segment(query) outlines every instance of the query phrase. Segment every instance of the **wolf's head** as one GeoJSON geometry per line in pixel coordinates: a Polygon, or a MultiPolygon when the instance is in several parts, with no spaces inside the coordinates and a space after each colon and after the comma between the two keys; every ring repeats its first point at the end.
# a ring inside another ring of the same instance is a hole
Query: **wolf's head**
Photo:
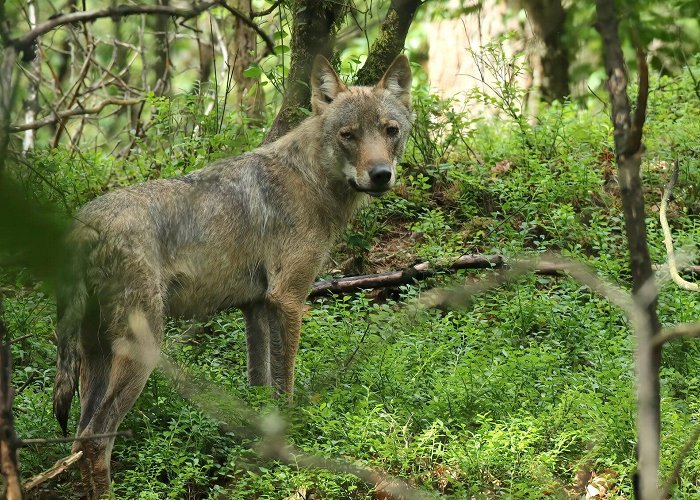
{"type": "Polygon", "coordinates": [[[376,196],[384,194],[393,186],[396,178],[396,165],[403,153],[413,119],[410,96],[411,80],[411,71],[407,57],[401,54],[393,62],[379,82],[373,87],[348,87],[343,83],[325,58],[317,56],[311,73],[312,109],[316,115],[321,115],[323,121],[322,130],[325,155],[335,165],[329,165],[335,174],[344,179],[354,190],[376,196]]]}

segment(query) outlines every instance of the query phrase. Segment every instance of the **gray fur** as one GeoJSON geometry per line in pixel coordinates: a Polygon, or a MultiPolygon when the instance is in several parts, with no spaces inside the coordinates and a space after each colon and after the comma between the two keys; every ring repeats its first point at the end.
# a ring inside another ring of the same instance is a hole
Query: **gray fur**
{"type": "MultiPolygon", "coordinates": [[[[376,87],[346,87],[323,58],[317,58],[312,75],[312,106],[315,113],[283,138],[247,154],[221,160],[179,179],[157,180],[110,192],[81,208],[68,241],[75,254],[61,292],[58,325],[58,362],[53,408],[65,432],[71,399],[79,379],[81,408],[78,436],[114,432],[137,398],[156,362],[165,315],[204,316],[231,306],[242,308],[246,321],[249,382],[255,385],[272,385],[279,393],[292,393],[303,306],[308,290],[334,241],[368,193],[378,195],[390,189],[395,179],[395,166],[403,152],[412,122],[410,103],[410,70],[407,59],[400,55],[376,87]],[[392,174],[378,185],[369,172],[378,167],[392,174]]],[[[113,439],[76,440],[73,450],[84,450],[81,470],[88,497],[98,497],[109,489],[109,462],[113,439]]]]}

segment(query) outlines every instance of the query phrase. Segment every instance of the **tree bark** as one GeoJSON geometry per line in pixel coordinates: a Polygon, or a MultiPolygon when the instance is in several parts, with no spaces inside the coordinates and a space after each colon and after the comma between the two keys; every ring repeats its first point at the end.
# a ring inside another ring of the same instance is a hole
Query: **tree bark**
{"type": "Polygon", "coordinates": [[[422,2],[418,0],[392,0],[385,19],[382,25],[378,36],[370,48],[366,62],[356,75],[356,83],[360,85],[372,85],[377,83],[391,63],[403,50],[407,34],[412,22],[416,11],[422,2]]]}
{"type": "MultiPolygon", "coordinates": [[[[257,33],[237,16],[234,21],[234,46],[230,53],[230,59],[229,63],[233,65],[233,77],[236,83],[239,106],[247,111],[248,118],[260,121],[264,118],[264,94],[259,85],[259,77],[246,77],[243,72],[249,67],[252,62],[257,60],[257,33]]],[[[252,14],[252,0],[239,0],[237,8],[250,18],[252,14]]]]}
{"type": "Polygon", "coordinates": [[[565,32],[566,13],[560,0],[522,0],[528,16],[531,21],[534,34],[541,39],[544,45],[544,49],[540,55],[542,67],[541,98],[548,103],[557,100],[562,100],[569,95],[569,55],[563,39],[565,32]]]}
{"type": "Polygon", "coordinates": [[[21,500],[22,496],[17,454],[18,440],[15,432],[12,405],[14,397],[14,391],[11,385],[12,362],[10,345],[11,339],[4,322],[4,310],[2,302],[3,298],[0,293],[0,469],[5,480],[3,498],[10,500],[21,500]]]}
{"type": "Polygon", "coordinates": [[[644,500],[659,497],[657,482],[659,459],[660,435],[660,394],[659,371],[662,349],[652,341],[660,333],[660,325],[656,311],[657,295],[651,261],[647,245],[644,202],[640,173],[642,146],[641,142],[648,94],[648,69],[644,55],[638,47],[639,77],[639,93],[634,119],[632,119],[629,99],[627,93],[627,75],[618,33],[618,20],[613,0],[596,0],[597,21],[596,26],[602,37],[606,71],[608,75],[607,85],[611,101],[611,117],[614,127],[614,136],[621,194],[633,284],[633,299],[646,311],[646,317],[638,321],[642,328],[637,333],[636,365],[637,369],[637,404],[638,452],[639,460],[635,483],[635,497],[644,500]]]}
{"type": "MultiPolygon", "coordinates": [[[[156,96],[163,96],[169,94],[171,85],[171,73],[170,50],[168,34],[168,26],[169,20],[168,16],[162,15],[155,15],[153,21],[153,26],[155,41],[155,49],[156,57],[153,65],[154,79],[152,88],[156,96]]],[[[170,0],[159,0],[158,4],[166,7],[170,7],[170,0]]]]}
{"type": "Polygon", "coordinates": [[[320,54],[330,60],[332,55],[332,39],[347,10],[348,1],[342,0],[331,2],[324,0],[294,0],[291,5],[293,19],[291,41],[291,58],[282,105],[264,141],[266,143],[273,142],[302,121],[305,115],[302,109],[309,107],[310,97],[309,77],[315,55],[320,54]]]}
{"type": "MultiPolygon", "coordinates": [[[[25,122],[33,122],[39,109],[38,95],[39,87],[41,80],[40,59],[40,55],[38,52],[30,65],[29,71],[34,75],[36,79],[31,78],[28,83],[27,94],[24,104],[25,111],[24,118],[25,122]]],[[[38,13],[37,4],[36,0],[27,0],[27,12],[30,29],[32,29],[37,25],[38,13]]],[[[35,130],[27,130],[24,135],[22,149],[25,154],[34,149],[35,137],[35,130]]]]}
{"type": "Polygon", "coordinates": [[[14,66],[17,54],[13,47],[7,47],[0,50],[0,175],[2,175],[4,170],[8,154],[10,131],[10,119],[14,90],[13,84],[14,66]]]}

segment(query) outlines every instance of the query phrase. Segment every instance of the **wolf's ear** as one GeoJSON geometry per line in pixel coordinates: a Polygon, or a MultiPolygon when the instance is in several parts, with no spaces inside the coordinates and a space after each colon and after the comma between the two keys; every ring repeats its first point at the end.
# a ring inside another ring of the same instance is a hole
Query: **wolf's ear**
{"type": "Polygon", "coordinates": [[[412,77],[410,65],[407,57],[403,54],[397,56],[375,87],[379,89],[386,89],[404,104],[411,111],[411,87],[412,77]]]}
{"type": "Polygon", "coordinates": [[[311,104],[314,114],[322,114],[325,110],[326,106],[334,100],[339,93],[347,90],[346,86],[340,79],[328,61],[322,55],[317,55],[314,62],[311,74],[311,104]]]}

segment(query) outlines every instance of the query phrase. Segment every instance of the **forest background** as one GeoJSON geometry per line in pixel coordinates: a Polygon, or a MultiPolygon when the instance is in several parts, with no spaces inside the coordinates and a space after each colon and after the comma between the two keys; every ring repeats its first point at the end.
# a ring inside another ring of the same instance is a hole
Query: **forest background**
{"type": "MultiPolygon", "coordinates": [[[[121,428],[132,433],[118,438],[112,457],[115,498],[388,498],[400,490],[405,497],[631,498],[635,483],[641,386],[639,320],[659,336],[685,325],[687,335],[649,349],[650,371],[659,376],[658,408],[659,482],[677,498],[695,498],[700,490],[700,455],[697,448],[700,380],[697,332],[700,304],[692,286],[698,274],[696,246],[700,238],[700,149],[700,4],[689,1],[562,2],[557,0],[459,2],[417,1],[145,2],[1,0],[0,213],[3,264],[0,279],[12,366],[14,429],[23,445],[19,452],[21,476],[27,480],[69,454],[70,443],[46,441],[60,435],[50,405],[55,364],[53,283],[62,248],[57,242],[75,209],[101,193],[129,184],[191,172],[220,157],[242,153],[285,132],[308,113],[307,72],[312,53],[325,53],[348,82],[371,83],[402,48],[413,64],[416,120],[395,191],[364,208],[347,230],[319,279],[401,270],[428,261],[435,273],[407,284],[311,298],[303,328],[294,405],[287,406],[245,383],[245,329],[239,312],[229,310],[204,323],[173,319],[163,348],[172,369],[156,372],[121,428]],[[632,83],[626,90],[637,104],[625,123],[614,122],[619,103],[604,84],[611,73],[610,26],[614,26],[632,83]],[[639,159],[641,218],[649,262],[637,262],[625,199],[624,162],[639,159]],[[679,173],[674,195],[664,206],[687,290],[670,280],[660,214],[663,191],[677,161],[679,173]],[[658,297],[642,320],[629,314],[642,290],[636,273],[646,266],[657,277],[658,297]],[[466,253],[487,256],[487,269],[453,270],[449,265],[466,253]],[[623,139],[641,129],[639,109],[644,117],[643,144],[626,152],[623,139]],[[619,26],[602,17],[605,7],[615,7],[619,26]]],[[[79,498],[78,472],[70,469],[26,491],[31,498],[79,498]]]]}

